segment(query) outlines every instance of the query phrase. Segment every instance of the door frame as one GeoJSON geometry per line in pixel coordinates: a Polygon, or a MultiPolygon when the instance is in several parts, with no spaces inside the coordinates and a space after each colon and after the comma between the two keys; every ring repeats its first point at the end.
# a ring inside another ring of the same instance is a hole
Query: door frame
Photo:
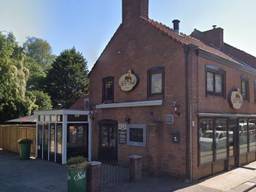
{"type": "Polygon", "coordinates": [[[107,125],[114,126],[115,132],[116,141],[115,154],[115,161],[118,161],[118,122],[115,120],[107,119],[103,119],[98,122],[99,130],[99,140],[98,145],[99,143],[98,152],[98,159],[101,160],[102,160],[101,157],[101,146],[102,138],[101,140],[102,131],[102,127],[103,125],[107,125]]]}

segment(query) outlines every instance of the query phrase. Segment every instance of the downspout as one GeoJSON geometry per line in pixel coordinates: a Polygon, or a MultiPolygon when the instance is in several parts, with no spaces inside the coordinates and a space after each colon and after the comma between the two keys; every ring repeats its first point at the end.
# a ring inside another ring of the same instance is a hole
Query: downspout
{"type": "Polygon", "coordinates": [[[193,106],[192,100],[193,96],[192,88],[193,84],[193,78],[195,74],[193,74],[193,57],[190,57],[194,50],[198,49],[195,45],[191,44],[184,46],[185,60],[185,93],[186,97],[185,101],[186,107],[186,168],[187,176],[190,182],[194,181],[193,180],[193,136],[192,129],[194,125],[192,124],[193,106]]]}
{"type": "Polygon", "coordinates": [[[186,172],[188,180],[191,181],[192,176],[191,161],[191,154],[190,143],[191,138],[190,119],[190,110],[189,91],[189,76],[188,78],[189,72],[189,54],[190,50],[189,46],[185,46],[184,48],[185,58],[185,96],[186,114],[186,172]]]}

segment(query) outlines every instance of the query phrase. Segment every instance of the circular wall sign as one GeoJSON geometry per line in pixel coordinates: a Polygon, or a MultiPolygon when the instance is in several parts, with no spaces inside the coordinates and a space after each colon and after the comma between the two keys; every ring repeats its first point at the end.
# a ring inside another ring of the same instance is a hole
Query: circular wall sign
{"type": "Polygon", "coordinates": [[[230,100],[233,108],[237,110],[241,108],[243,104],[243,97],[240,92],[239,90],[235,90],[237,91],[232,91],[231,94],[230,100]]]}
{"type": "Polygon", "coordinates": [[[127,92],[131,91],[137,84],[138,83],[138,79],[135,74],[134,75],[130,69],[126,74],[122,75],[119,80],[119,85],[122,91],[127,92]]]}

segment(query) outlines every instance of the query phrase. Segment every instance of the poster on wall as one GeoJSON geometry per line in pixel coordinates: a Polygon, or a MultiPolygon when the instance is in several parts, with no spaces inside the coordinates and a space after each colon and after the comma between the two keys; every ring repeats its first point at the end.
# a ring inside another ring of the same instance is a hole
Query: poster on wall
{"type": "Polygon", "coordinates": [[[124,124],[118,124],[118,132],[119,140],[119,144],[126,144],[127,142],[127,128],[126,124],[122,123],[124,124]]]}

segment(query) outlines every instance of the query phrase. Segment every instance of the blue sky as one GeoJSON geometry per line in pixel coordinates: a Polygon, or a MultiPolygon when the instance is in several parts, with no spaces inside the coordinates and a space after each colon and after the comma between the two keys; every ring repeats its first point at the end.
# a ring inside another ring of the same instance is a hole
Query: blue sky
{"type": "MultiPolygon", "coordinates": [[[[28,36],[34,36],[42,38],[48,41],[51,45],[55,54],[59,54],[62,50],[74,47],[82,53],[88,61],[90,69],[121,22],[121,0],[24,0],[0,0],[0,31],[6,31],[13,32],[20,43],[24,42],[28,36]]],[[[255,23],[256,19],[256,14],[255,10],[256,4],[256,0],[199,0],[195,1],[189,0],[150,0],[150,18],[157,20],[167,25],[171,25],[171,21],[176,18],[181,19],[181,31],[189,35],[195,27],[200,30],[206,30],[211,28],[215,24],[220,27],[224,28],[224,37],[225,41],[256,56],[256,27],[255,23]]]]}

